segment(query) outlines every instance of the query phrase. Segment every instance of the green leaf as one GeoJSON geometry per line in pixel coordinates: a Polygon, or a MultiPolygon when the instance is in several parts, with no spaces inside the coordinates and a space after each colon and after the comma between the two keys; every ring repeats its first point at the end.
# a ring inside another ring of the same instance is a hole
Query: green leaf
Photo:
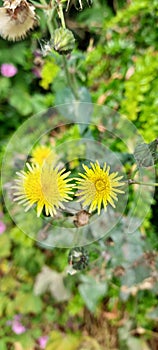
{"type": "Polygon", "coordinates": [[[81,281],[82,279],[83,283],[79,285],[79,290],[82,297],[88,309],[92,312],[94,312],[96,309],[98,303],[101,298],[106,295],[107,289],[107,285],[105,281],[103,282],[99,282],[90,276],[82,276],[81,281]]]}
{"type": "Polygon", "coordinates": [[[155,307],[154,309],[147,314],[147,318],[152,319],[150,320],[158,321],[158,307],[155,307]]]}
{"type": "Polygon", "coordinates": [[[15,299],[15,307],[17,311],[23,314],[32,313],[37,314],[41,312],[42,310],[42,302],[40,298],[40,297],[33,295],[35,294],[30,293],[18,292],[15,299]]]}
{"type": "Polygon", "coordinates": [[[128,340],[127,341],[128,350],[149,350],[148,346],[142,341],[143,340],[135,337],[129,336],[128,340]]]}
{"type": "Polygon", "coordinates": [[[75,98],[70,88],[64,88],[61,90],[56,92],[56,95],[55,102],[57,106],[58,111],[63,115],[69,120],[74,122],[83,123],[87,124],[90,120],[91,115],[93,111],[93,109],[91,101],[91,97],[86,87],[81,87],[78,91],[79,98],[78,102],[75,98]]]}
{"type": "Polygon", "coordinates": [[[6,77],[0,77],[0,93],[1,99],[8,98],[9,90],[11,86],[11,82],[10,79],[9,79],[6,77]]]}
{"type": "Polygon", "coordinates": [[[16,282],[15,278],[10,275],[5,275],[7,276],[4,276],[2,280],[1,291],[7,294],[8,292],[9,294],[10,290],[14,290],[15,286],[16,288],[17,280],[16,282]]]}
{"type": "Polygon", "coordinates": [[[158,139],[155,139],[154,141],[148,144],[146,143],[138,144],[135,149],[134,154],[134,156],[137,162],[139,167],[149,167],[157,163],[158,159],[157,144],[158,146],[158,139]]]}
{"type": "Polygon", "coordinates": [[[6,297],[4,293],[0,293],[0,302],[1,300],[0,305],[0,318],[2,316],[8,302],[8,300],[7,295],[6,297]]]}
{"type": "Polygon", "coordinates": [[[66,335],[61,333],[57,331],[53,331],[50,336],[50,339],[46,347],[46,350],[76,350],[78,349],[79,341],[78,337],[74,335],[70,334],[66,335]]]}
{"type": "Polygon", "coordinates": [[[6,233],[0,236],[0,258],[8,257],[10,254],[11,242],[10,244],[9,235],[8,237],[7,233],[6,233]]]}
{"type": "Polygon", "coordinates": [[[27,91],[23,89],[20,89],[20,87],[16,87],[18,88],[14,89],[9,99],[9,101],[10,105],[16,109],[21,115],[26,116],[32,112],[33,108],[32,109],[32,104],[31,97],[27,91]]]}
{"type": "Polygon", "coordinates": [[[23,231],[22,231],[16,226],[14,227],[10,230],[10,235],[14,243],[18,244],[24,247],[32,247],[33,245],[33,240],[29,237],[25,235],[23,231]]]}
{"type": "Polygon", "coordinates": [[[0,340],[0,349],[3,350],[7,350],[7,345],[5,341],[6,340],[0,340]]]}

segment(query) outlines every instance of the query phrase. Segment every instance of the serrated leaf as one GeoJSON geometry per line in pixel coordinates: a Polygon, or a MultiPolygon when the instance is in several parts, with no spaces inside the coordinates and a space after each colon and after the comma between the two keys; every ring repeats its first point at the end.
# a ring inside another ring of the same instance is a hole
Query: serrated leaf
{"type": "Polygon", "coordinates": [[[79,290],[82,297],[88,309],[92,312],[94,312],[100,299],[106,294],[107,290],[107,285],[105,281],[103,282],[99,282],[90,276],[82,276],[82,281],[85,282],[79,285],[79,290]]]}
{"type": "Polygon", "coordinates": [[[158,139],[155,139],[154,141],[148,144],[146,143],[142,143],[137,145],[134,152],[134,156],[137,162],[139,167],[148,167],[152,166],[157,163],[158,159],[157,144],[158,146],[158,139]]]}

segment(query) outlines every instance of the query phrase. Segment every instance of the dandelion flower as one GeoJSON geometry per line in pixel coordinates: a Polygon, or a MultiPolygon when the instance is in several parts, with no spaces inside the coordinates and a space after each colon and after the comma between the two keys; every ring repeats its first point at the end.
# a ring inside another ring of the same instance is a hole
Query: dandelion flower
{"type": "Polygon", "coordinates": [[[57,156],[55,152],[48,146],[43,145],[39,145],[41,146],[37,146],[32,152],[32,155],[31,162],[35,164],[41,165],[41,167],[44,163],[44,161],[47,161],[47,164],[53,164],[57,160],[57,156]]]}
{"type": "Polygon", "coordinates": [[[46,215],[54,216],[56,213],[56,209],[60,208],[64,209],[64,206],[62,202],[66,202],[72,199],[69,195],[73,192],[71,192],[73,185],[69,183],[70,179],[68,179],[70,172],[65,173],[65,169],[59,170],[56,166],[55,170],[52,166],[47,165],[42,167],[32,164],[26,163],[28,170],[26,171],[23,170],[17,173],[18,179],[15,180],[17,185],[13,186],[15,190],[14,197],[14,201],[17,201],[25,206],[25,211],[28,211],[36,202],[37,206],[37,216],[39,217],[44,207],[45,209],[46,215]]]}
{"type": "Polygon", "coordinates": [[[13,40],[13,41],[23,39],[31,28],[32,30],[33,28],[37,23],[37,18],[35,12],[35,7],[31,4],[29,3],[25,0],[5,0],[3,6],[4,7],[0,7],[0,34],[4,39],[13,40]]]}
{"type": "Polygon", "coordinates": [[[115,208],[114,201],[118,201],[117,193],[125,193],[117,188],[125,184],[118,181],[122,179],[122,176],[117,177],[118,173],[117,172],[109,174],[110,169],[109,165],[108,168],[105,162],[104,166],[102,170],[98,162],[94,163],[96,164],[91,163],[91,169],[84,165],[83,166],[85,173],[83,174],[78,174],[83,178],[77,179],[77,187],[79,191],[76,195],[80,197],[77,201],[83,201],[83,206],[90,206],[89,212],[95,211],[93,210],[98,209],[98,216],[100,213],[102,204],[103,204],[105,211],[108,204],[115,208]]]}

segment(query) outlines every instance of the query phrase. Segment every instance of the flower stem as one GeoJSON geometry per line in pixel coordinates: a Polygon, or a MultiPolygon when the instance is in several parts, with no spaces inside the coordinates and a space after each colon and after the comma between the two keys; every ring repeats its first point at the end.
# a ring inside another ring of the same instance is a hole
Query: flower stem
{"type": "Polygon", "coordinates": [[[66,28],[64,16],[63,12],[62,3],[61,5],[60,0],[58,4],[59,10],[59,15],[61,22],[62,27],[65,29],[66,28]]]}
{"type": "Polygon", "coordinates": [[[49,4],[47,5],[45,5],[39,4],[31,0],[30,1],[34,6],[36,8],[40,9],[49,10],[50,8],[49,4]]]}
{"type": "MultiPolygon", "coordinates": [[[[77,90],[75,85],[73,81],[70,73],[68,68],[66,56],[64,55],[61,57],[63,58],[63,62],[65,73],[67,80],[69,86],[76,100],[79,100],[79,98],[77,90]]],[[[59,17],[60,17],[62,27],[65,29],[66,29],[65,21],[63,12],[63,8],[61,3],[60,0],[58,0],[59,17]]]]}
{"type": "Polygon", "coordinates": [[[129,179],[128,182],[129,185],[136,184],[140,185],[149,186],[157,187],[158,185],[158,183],[151,183],[145,182],[137,181],[133,179],[129,179]]]}
{"type": "Polygon", "coordinates": [[[55,9],[54,9],[52,10],[51,10],[49,15],[48,17],[47,24],[51,38],[52,40],[54,33],[54,31],[57,26],[56,21],[54,17],[55,9]]]}

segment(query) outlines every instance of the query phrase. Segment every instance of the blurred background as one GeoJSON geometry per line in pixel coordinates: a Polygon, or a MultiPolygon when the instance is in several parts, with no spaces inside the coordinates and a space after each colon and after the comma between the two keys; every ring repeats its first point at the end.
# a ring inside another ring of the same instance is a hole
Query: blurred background
{"type": "MultiPolygon", "coordinates": [[[[128,205],[121,220],[110,233],[108,238],[103,238],[89,245],[81,251],[83,259],[81,264],[73,265],[76,273],[71,274],[71,266],[75,259],[74,250],[54,248],[50,249],[27,236],[15,225],[6,208],[1,190],[0,219],[0,350],[61,350],[138,350],[158,350],[158,306],[157,302],[158,278],[158,245],[157,241],[158,229],[158,209],[157,205],[158,193],[156,188],[154,195],[148,193],[144,207],[152,202],[150,209],[141,226],[131,235],[126,232],[129,220],[128,214],[137,194],[137,187],[130,187],[128,205]]],[[[78,1],[71,1],[66,12],[67,3],[63,3],[66,25],[73,33],[76,40],[75,49],[66,57],[69,73],[77,89],[80,102],[91,102],[110,109],[116,113],[126,116],[135,126],[145,142],[150,145],[154,142],[154,151],[155,163],[158,158],[156,153],[158,130],[158,0],[94,0],[93,4],[82,1],[83,9],[80,10],[78,1]]],[[[39,24],[24,40],[13,43],[0,38],[0,160],[4,156],[6,146],[14,132],[30,117],[50,108],[65,103],[71,103],[73,96],[64,70],[62,56],[54,51],[47,56],[47,48],[50,38],[47,25],[48,19],[47,11],[37,9],[39,24]]],[[[79,130],[73,125],[67,127],[60,126],[42,142],[60,145],[64,142],[80,138],[84,136],[105,144],[117,155],[124,166],[128,177],[132,174],[134,161],[131,152],[127,152],[118,139],[106,141],[103,119],[98,116],[98,120],[92,118],[84,120],[91,124],[98,122],[95,130],[92,124],[88,130],[79,130]]],[[[66,160],[77,158],[76,151],[73,147],[66,160]]],[[[145,159],[144,149],[140,149],[140,157],[145,159]]],[[[69,162],[70,169],[74,169],[77,163],[69,162]]],[[[132,149],[131,141],[126,135],[126,139],[132,149]]],[[[140,216],[144,208],[139,207],[140,216]]],[[[157,168],[155,164],[156,178],[157,180],[157,168]]],[[[0,0],[0,7],[4,4],[0,0]]],[[[57,17],[57,24],[61,23],[57,17]]]]}

